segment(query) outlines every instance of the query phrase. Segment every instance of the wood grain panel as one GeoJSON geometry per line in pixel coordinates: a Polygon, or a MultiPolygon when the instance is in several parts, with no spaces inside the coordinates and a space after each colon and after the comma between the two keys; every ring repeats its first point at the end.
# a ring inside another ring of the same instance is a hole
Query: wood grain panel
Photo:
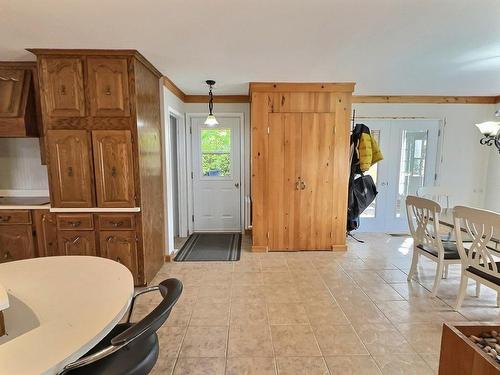
{"type": "Polygon", "coordinates": [[[393,96],[370,95],[355,95],[351,98],[353,103],[410,103],[433,104],[495,104],[495,96],[436,96],[426,95],[421,96],[407,95],[399,96],[391,95],[393,96]]]}
{"type": "Polygon", "coordinates": [[[54,256],[59,255],[58,249],[57,234],[56,215],[55,213],[51,213],[47,210],[34,210],[33,213],[35,226],[37,245],[37,256],[54,256]]]}
{"type": "Polygon", "coordinates": [[[249,86],[249,90],[251,94],[255,92],[269,92],[267,93],[276,92],[345,92],[352,93],[355,84],[350,82],[344,83],[300,83],[278,82],[250,82],[249,86]]]}
{"type": "Polygon", "coordinates": [[[153,278],[164,263],[164,256],[166,252],[165,233],[165,220],[164,215],[165,209],[163,185],[162,147],[160,103],[160,83],[158,77],[137,59],[134,64],[136,105],[136,111],[137,123],[141,125],[137,127],[137,145],[134,152],[138,153],[137,159],[139,164],[141,219],[140,225],[142,229],[142,248],[137,249],[139,253],[144,252],[138,256],[140,258],[139,267],[144,263],[144,274],[145,280],[139,280],[138,283],[149,282],[153,278]]]}
{"type": "Polygon", "coordinates": [[[72,255],[95,256],[97,255],[95,233],[94,231],[58,231],[58,245],[59,251],[61,255],[72,255]]]}
{"type": "MultiPolygon", "coordinates": [[[[215,103],[247,103],[250,101],[248,95],[214,95],[213,99],[215,103]]],[[[185,95],[181,99],[185,103],[208,103],[208,95],[185,95]]],[[[172,86],[168,85],[164,85],[167,87],[173,92],[172,86]]],[[[176,94],[176,96],[180,96],[176,94]]]]}
{"type": "Polygon", "coordinates": [[[99,207],[135,207],[135,200],[134,175],[132,149],[131,132],[126,130],[97,130],[92,132],[97,202],[99,207]]]}
{"type": "Polygon", "coordinates": [[[252,200],[252,249],[262,251],[268,248],[268,240],[267,235],[268,231],[267,204],[267,190],[268,168],[267,164],[268,156],[268,134],[267,134],[268,120],[269,96],[265,93],[254,93],[252,96],[251,119],[251,136],[252,140],[251,144],[252,152],[251,166],[252,200]]]}
{"type": "Polygon", "coordinates": [[[34,247],[32,229],[31,225],[0,225],[0,263],[25,259],[32,258],[34,255],[34,247]]]}
{"type": "Polygon", "coordinates": [[[49,130],[47,133],[47,140],[49,159],[49,163],[48,167],[51,198],[51,203],[53,207],[93,207],[93,186],[92,169],[90,153],[90,134],[84,130],[49,130]]]}
{"type": "Polygon", "coordinates": [[[111,259],[122,264],[130,270],[134,278],[134,283],[137,284],[138,273],[137,272],[137,238],[134,231],[102,231],[99,233],[100,243],[100,252],[101,256],[111,259]]]}
{"type": "Polygon", "coordinates": [[[22,98],[25,76],[25,70],[20,69],[4,68],[0,67],[0,117],[19,117],[22,106],[22,98]]]}

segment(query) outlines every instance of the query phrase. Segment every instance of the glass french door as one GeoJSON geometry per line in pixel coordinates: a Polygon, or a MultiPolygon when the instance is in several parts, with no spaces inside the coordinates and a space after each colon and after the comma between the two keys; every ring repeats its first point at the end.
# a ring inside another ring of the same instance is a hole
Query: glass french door
{"type": "Polygon", "coordinates": [[[407,119],[402,120],[368,120],[360,121],[368,126],[379,143],[385,159],[374,165],[365,173],[372,176],[377,186],[378,194],[376,200],[361,214],[359,231],[399,233],[408,231],[405,207],[405,199],[407,195],[415,195],[419,187],[433,185],[436,177],[435,170],[437,157],[439,124],[439,120],[407,119]]]}

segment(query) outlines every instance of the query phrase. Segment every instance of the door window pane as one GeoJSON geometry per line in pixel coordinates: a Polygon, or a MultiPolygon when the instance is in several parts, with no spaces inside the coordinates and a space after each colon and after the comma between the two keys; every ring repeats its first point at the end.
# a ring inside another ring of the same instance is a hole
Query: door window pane
{"type": "Polygon", "coordinates": [[[404,204],[404,200],[407,195],[415,195],[418,189],[424,185],[425,171],[425,162],[427,151],[428,130],[424,130],[416,131],[404,130],[402,134],[402,140],[399,179],[398,194],[396,204],[396,218],[401,216],[404,204]]]}
{"type": "Polygon", "coordinates": [[[221,177],[229,177],[231,174],[231,129],[214,129],[202,128],[200,137],[201,141],[201,166],[202,176],[221,177]]]}
{"type": "MultiPolygon", "coordinates": [[[[377,200],[375,197],[375,199],[365,210],[360,216],[360,217],[369,218],[374,218],[376,215],[376,208],[377,200]]],[[[377,184],[378,162],[370,167],[368,171],[365,172],[365,174],[370,175],[373,179],[376,186],[377,184]]],[[[374,129],[376,130],[371,130],[371,134],[380,146],[380,130],[378,129],[374,129]]]]}

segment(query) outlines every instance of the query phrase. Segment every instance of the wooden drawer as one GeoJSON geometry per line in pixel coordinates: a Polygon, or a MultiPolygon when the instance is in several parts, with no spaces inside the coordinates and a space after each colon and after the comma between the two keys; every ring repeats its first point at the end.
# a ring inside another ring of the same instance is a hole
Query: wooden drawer
{"type": "Polygon", "coordinates": [[[57,214],[57,228],[60,230],[93,230],[94,226],[92,214],[57,214]]]}
{"type": "Polygon", "coordinates": [[[99,228],[102,230],[131,230],[135,229],[135,214],[101,214],[98,216],[99,228]]]}
{"type": "Polygon", "coordinates": [[[31,218],[30,211],[26,210],[0,210],[0,225],[13,224],[31,224],[31,218]]]}

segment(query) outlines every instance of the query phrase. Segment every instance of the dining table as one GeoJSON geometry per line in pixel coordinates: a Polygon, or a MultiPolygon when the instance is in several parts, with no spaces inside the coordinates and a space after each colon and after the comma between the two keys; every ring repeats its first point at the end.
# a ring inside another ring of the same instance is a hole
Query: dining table
{"type": "Polygon", "coordinates": [[[120,263],[105,258],[86,256],[58,256],[28,259],[0,264],[0,297],[4,298],[0,306],[4,318],[5,334],[0,337],[0,374],[57,374],[68,364],[80,358],[104,338],[123,317],[129,308],[134,291],[133,277],[129,270],[120,263]]]}

